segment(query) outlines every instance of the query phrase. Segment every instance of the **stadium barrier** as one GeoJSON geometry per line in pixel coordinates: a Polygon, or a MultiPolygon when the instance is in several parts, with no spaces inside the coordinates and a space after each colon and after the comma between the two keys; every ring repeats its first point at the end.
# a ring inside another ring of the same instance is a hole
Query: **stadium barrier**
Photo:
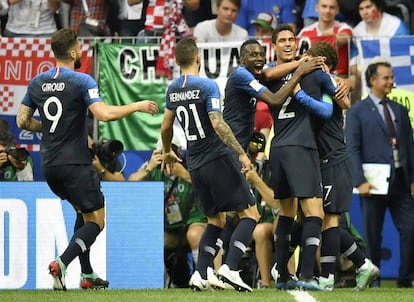
{"type": "MultiPolygon", "coordinates": [[[[164,288],[163,227],[163,184],[159,182],[103,182],[102,185],[106,200],[106,225],[91,249],[91,264],[101,278],[109,280],[111,288],[123,289],[164,288]]],[[[0,182],[0,289],[51,289],[53,284],[52,278],[48,273],[48,264],[64,251],[73,233],[75,214],[71,205],[67,201],[62,201],[51,192],[45,182],[0,182]]],[[[68,266],[66,282],[68,288],[79,288],[80,274],[80,262],[76,259],[68,266]]]]}

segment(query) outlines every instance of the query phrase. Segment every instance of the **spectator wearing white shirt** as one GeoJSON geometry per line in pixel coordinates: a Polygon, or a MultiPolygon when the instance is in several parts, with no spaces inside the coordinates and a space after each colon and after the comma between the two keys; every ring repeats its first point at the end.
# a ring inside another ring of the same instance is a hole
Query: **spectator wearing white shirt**
{"type": "Polygon", "coordinates": [[[193,33],[198,42],[213,42],[236,41],[243,41],[249,38],[247,30],[235,24],[234,23],[237,17],[241,4],[241,0],[217,0],[217,11],[216,9],[217,18],[201,22],[196,25],[193,33]]]}
{"type": "Polygon", "coordinates": [[[57,29],[54,14],[59,8],[60,4],[60,0],[8,0],[9,7],[8,12],[8,20],[2,36],[9,37],[50,37],[57,29]]]}
{"type": "Polygon", "coordinates": [[[362,20],[354,27],[353,32],[354,37],[358,38],[375,37],[391,37],[397,35],[410,35],[409,31],[405,23],[399,18],[383,11],[384,6],[384,2],[381,0],[362,0],[359,4],[359,13],[362,20]]]}

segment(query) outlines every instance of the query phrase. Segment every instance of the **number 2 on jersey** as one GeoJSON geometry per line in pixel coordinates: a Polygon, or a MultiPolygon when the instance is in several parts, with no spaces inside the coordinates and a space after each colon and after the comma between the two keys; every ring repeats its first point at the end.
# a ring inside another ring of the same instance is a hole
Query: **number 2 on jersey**
{"type": "Polygon", "coordinates": [[[283,119],[294,118],[295,116],[295,112],[287,112],[287,107],[290,103],[292,99],[293,98],[289,96],[283,104],[280,111],[279,110],[278,119],[283,119]]]}

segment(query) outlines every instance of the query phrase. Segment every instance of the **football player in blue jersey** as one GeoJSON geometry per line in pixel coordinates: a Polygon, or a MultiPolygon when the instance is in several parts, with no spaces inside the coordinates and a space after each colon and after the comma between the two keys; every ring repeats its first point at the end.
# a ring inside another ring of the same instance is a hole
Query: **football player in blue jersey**
{"type": "Polygon", "coordinates": [[[295,86],[300,80],[302,76],[316,69],[321,68],[323,61],[321,58],[308,58],[301,61],[301,64],[290,65],[290,70],[294,71],[290,80],[280,89],[274,92],[269,89],[259,81],[263,76],[263,68],[265,64],[265,54],[263,46],[256,40],[251,39],[244,42],[240,49],[240,61],[241,65],[233,71],[227,81],[225,89],[224,108],[224,119],[230,126],[237,139],[246,151],[254,129],[254,119],[257,99],[259,99],[272,106],[283,104],[287,98],[291,95],[295,86]]]}
{"type": "MultiPolygon", "coordinates": [[[[313,278],[313,270],[320,239],[322,221],[324,214],[322,203],[322,186],[318,152],[314,134],[312,118],[307,110],[297,100],[300,95],[296,94],[285,99],[280,106],[271,106],[270,110],[274,121],[275,136],[272,141],[269,159],[272,178],[271,184],[275,194],[275,198],[280,199],[280,210],[278,223],[276,228],[275,253],[276,262],[272,270],[272,276],[277,280],[276,263],[280,274],[277,284],[277,288],[294,288],[298,285],[303,288],[311,290],[320,290],[318,283],[313,278]],[[302,238],[303,263],[300,268],[300,274],[298,284],[292,279],[287,268],[289,249],[288,236],[297,211],[296,198],[304,215],[302,238]]],[[[289,25],[280,24],[273,33],[272,40],[277,57],[276,66],[291,64],[295,59],[297,47],[295,33],[289,25]]],[[[319,100],[321,95],[321,80],[318,76],[319,70],[314,71],[301,78],[300,83],[304,91],[315,99],[319,100]]],[[[273,91],[277,91],[291,82],[292,75],[290,71],[281,78],[269,82],[268,87],[273,91]]]]}
{"type": "Polygon", "coordinates": [[[199,257],[196,269],[189,282],[190,287],[196,290],[205,290],[211,288],[225,288],[230,287],[240,291],[252,291],[251,287],[242,280],[238,271],[239,263],[251,240],[253,231],[259,218],[259,214],[245,177],[243,173],[253,168],[251,163],[246,153],[223,118],[222,107],[218,85],[212,80],[199,77],[200,57],[196,43],[191,39],[184,39],[177,43],[175,54],[176,61],[181,69],[181,76],[170,84],[167,91],[166,106],[161,129],[163,148],[163,168],[168,164],[172,170],[174,162],[180,160],[171,148],[171,143],[174,119],[177,118],[183,128],[187,141],[187,164],[195,192],[200,202],[200,209],[208,218],[208,225],[199,244],[199,257]],[[235,211],[241,219],[232,235],[226,258],[217,272],[218,277],[213,273],[213,259],[218,249],[217,240],[226,221],[226,211],[235,211]],[[238,153],[238,159],[233,155],[238,153]]]}
{"type": "Polygon", "coordinates": [[[92,154],[88,148],[87,113],[88,108],[98,120],[103,121],[117,120],[139,111],[153,114],[158,112],[158,105],[153,101],[147,100],[134,102],[121,106],[109,106],[100,97],[97,82],[89,75],[74,71],[81,66],[81,48],[76,33],[69,29],[62,29],[53,34],[51,41],[51,46],[56,59],[55,67],[34,77],[30,83],[18,111],[17,118],[18,127],[31,131],[42,132],[41,149],[41,159],[43,171],[47,182],[50,188],[57,196],[70,202],[76,211],[81,213],[76,222],[74,234],[68,246],[60,256],[49,264],[49,271],[54,281],[53,289],[66,290],[65,279],[66,268],[75,258],[79,257],[82,273],[81,288],[97,288],[108,287],[108,282],[99,278],[92,268],[89,260],[90,248],[103,228],[105,215],[104,198],[101,188],[99,178],[92,164],[92,154]],[[32,117],[37,109],[40,115],[40,121],[32,117]]]}
{"type": "MultiPolygon", "coordinates": [[[[344,229],[339,226],[340,214],[349,212],[352,198],[352,163],[351,156],[346,147],[344,130],[343,111],[351,106],[348,98],[339,100],[335,98],[335,89],[330,82],[335,86],[334,78],[326,73],[318,75],[320,79],[325,78],[325,84],[322,93],[321,101],[299,101],[312,115],[318,117],[315,121],[315,131],[320,161],[323,189],[323,202],[325,215],[323,220],[321,237],[322,241],[321,248],[321,273],[319,279],[319,286],[325,290],[332,290],[334,286],[334,278],[337,261],[336,257],[341,251],[354,263],[357,269],[356,280],[356,290],[364,290],[375,279],[379,276],[379,270],[363,253],[357,246],[354,238],[344,229]]],[[[335,70],[338,60],[338,56],[335,48],[327,42],[318,42],[306,52],[311,56],[322,56],[326,58],[325,62],[326,66],[325,71],[335,70]]]]}

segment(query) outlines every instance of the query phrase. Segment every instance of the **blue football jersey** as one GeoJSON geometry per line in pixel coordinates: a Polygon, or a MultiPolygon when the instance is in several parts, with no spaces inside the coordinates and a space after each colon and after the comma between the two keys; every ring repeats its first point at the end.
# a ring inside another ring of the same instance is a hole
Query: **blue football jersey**
{"type": "Polygon", "coordinates": [[[92,156],[87,146],[87,110],[90,104],[102,101],[96,81],[89,75],[71,70],[66,68],[58,68],[56,67],[38,75],[30,82],[26,93],[22,101],[22,104],[38,110],[40,115],[42,124],[41,155],[42,164],[45,166],[54,166],[70,164],[91,164],[92,156]]]}
{"type": "Polygon", "coordinates": [[[220,97],[220,92],[217,84],[212,80],[196,76],[186,75],[182,75],[171,83],[167,90],[166,99],[166,108],[174,112],[185,133],[187,144],[186,160],[189,171],[196,169],[208,162],[226,154],[231,151],[222,141],[216,133],[210,121],[209,112],[215,111],[222,112],[222,103],[220,97]]]}
{"type": "Polygon", "coordinates": [[[255,78],[253,74],[244,67],[241,66],[234,70],[227,81],[225,89],[224,110],[224,119],[230,126],[237,139],[244,149],[246,150],[254,129],[254,120],[257,100],[264,92],[267,88],[260,83],[255,78]]]}

